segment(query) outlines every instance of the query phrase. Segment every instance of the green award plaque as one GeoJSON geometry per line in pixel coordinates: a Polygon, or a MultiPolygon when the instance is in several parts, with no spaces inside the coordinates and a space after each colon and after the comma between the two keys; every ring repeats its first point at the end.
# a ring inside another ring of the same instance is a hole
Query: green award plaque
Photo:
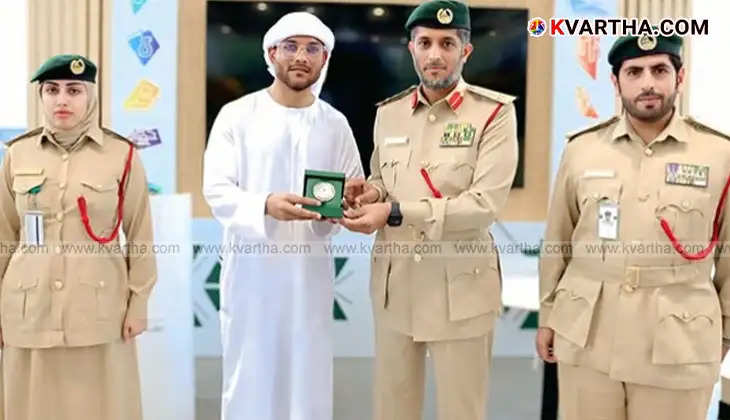
{"type": "Polygon", "coordinates": [[[309,170],[305,170],[303,197],[313,198],[321,202],[322,206],[315,206],[303,205],[304,209],[316,212],[327,218],[343,218],[343,213],[342,204],[344,192],[345,178],[345,174],[336,172],[309,170]]]}

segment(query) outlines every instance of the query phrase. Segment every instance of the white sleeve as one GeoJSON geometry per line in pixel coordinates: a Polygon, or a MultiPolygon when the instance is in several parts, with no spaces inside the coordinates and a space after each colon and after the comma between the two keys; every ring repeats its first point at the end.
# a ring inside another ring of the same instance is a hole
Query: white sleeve
{"type": "MultiPolygon", "coordinates": [[[[340,158],[338,162],[337,171],[345,173],[346,178],[360,177],[364,176],[362,165],[356,141],[352,132],[351,128],[345,119],[340,132],[340,142],[342,153],[339,154],[340,158]]],[[[314,234],[323,238],[336,234],[341,226],[324,221],[310,221],[311,228],[314,234]]]]}
{"type": "Polygon", "coordinates": [[[265,205],[268,193],[254,193],[243,190],[239,185],[239,177],[240,160],[243,156],[242,147],[234,132],[235,118],[230,111],[230,105],[226,105],[221,110],[216,118],[210,134],[208,144],[204,156],[204,167],[203,194],[215,218],[222,224],[224,228],[235,234],[251,239],[257,238],[261,239],[266,238],[265,205]]]}

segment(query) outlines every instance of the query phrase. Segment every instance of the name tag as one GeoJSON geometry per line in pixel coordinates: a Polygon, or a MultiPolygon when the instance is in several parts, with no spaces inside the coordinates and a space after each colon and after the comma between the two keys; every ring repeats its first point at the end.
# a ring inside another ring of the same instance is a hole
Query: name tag
{"type": "Polygon", "coordinates": [[[582,178],[586,179],[593,178],[614,178],[615,176],[615,171],[611,170],[587,170],[583,173],[582,178]]]}
{"type": "Polygon", "coordinates": [[[385,146],[392,145],[399,145],[408,144],[408,137],[403,136],[405,137],[386,137],[384,141],[385,146]]]}
{"type": "Polygon", "coordinates": [[[665,170],[665,181],[667,184],[682,185],[700,187],[708,187],[709,172],[710,166],[705,166],[688,164],[674,163],[667,163],[665,170]]]}
{"type": "Polygon", "coordinates": [[[44,226],[43,213],[40,211],[27,211],[24,216],[25,226],[25,244],[39,246],[44,245],[44,226]]]}
{"type": "Polygon", "coordinates": [[[618,238],[619,209],[617,204],[607,202],[605,203],[600,203],[598,211],[598,235],[600,239],[615,240],[618,238]]]}

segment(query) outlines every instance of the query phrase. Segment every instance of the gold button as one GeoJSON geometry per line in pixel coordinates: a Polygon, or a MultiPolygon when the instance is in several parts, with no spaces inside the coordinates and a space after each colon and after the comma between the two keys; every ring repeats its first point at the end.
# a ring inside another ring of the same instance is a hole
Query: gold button
{"type": "Polygon", "coordinates": [[[645,152],[646,156],[652,156],[653,152],[654,151],[650,148],[646,148],[644,152],[645,152]]]}
{"type": "Polygon", "coordinates": [[[102,279],[100,282],[99,280],[99,285],[100,287],[104,287],[105,285],[105,283],[102,279]]]}
{"type": "Polygon", "coordinates": [[[689,208],[691,204],[690,202],[685,200],[685,201],[682,202],[682,206],[684,209],[688,209],[689,208]]]}
{"type": "Polygon", "coordinates": [[[474,270],[474,274],[477,275],[481,274],[480,273],[480,269],[479,268],[475,268],[474,270]]]}
{"type": "Polygon", "coordinates": [[[64,153],[61,157],[63,161],[64,161],[68,160],[69,156],[67,153],[64,153]]]}
{"type": "Polygon", "coordinates": [[[66,188],[66,184],[65,182],[61,182],[59,185],[60,189],[62,189],[62,190],[66,188]]]}
{"type": "Polygon", "coordinates": [[[58,290],[62,289],[64,284],[63,283],[62,281],[58,280],[57,279],[54,283],[54,287],[58,290]]]}
{"type": "Polygon", "coordinates": [[[434,122],[436,120],[436,116],[434,114],[430,114],[428,118],[430,122],[434,122]]]}
{"type": "Polygon", "coordinates": [[[593,198],[596,199],[600,196],[599,195],[597,192],[593,192],[592,195],[593,198]]]}
{"type": "Polygon", "coordinates": [[[60,222],[61,220],[62,222],[63,216],[63,212],[58,212],[56,215],[56,220],[60,222]]]}
{"type": "Polygon", "coordinates": [[[625,284],[623,288],[625,292],[630,293],[634,292],[635,288],[635,286],[629,284],[625,284]]]}
{"type": "Polygon", "coordinates": [[[57,254],[61,254],[62,253],[62,249],[61,246],[57,246],[55,249],[55,251],[57,254]]]}
{"type": "Polygon", "coordinates": [[[685,320],[689,320],[690,318],[690,313],[688,312],[684,312],[682,315],[683,319],[685,320]]]}
{"type": "Polygon", "coordinates": [[[423,257],[419,254],[415,254],[414,257],[414,261],[417,262],[421,262],[422,258],[423,257]]]}

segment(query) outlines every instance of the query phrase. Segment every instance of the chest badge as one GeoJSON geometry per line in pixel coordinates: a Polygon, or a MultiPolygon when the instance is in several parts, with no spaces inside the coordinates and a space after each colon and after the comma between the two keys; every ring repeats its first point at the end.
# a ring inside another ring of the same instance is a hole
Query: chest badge
{"type": "Polygon", "coordinates": [[[665,170],[665,182],[668,184],[701,187],[708,187],[709,171],[710,167],[690,164],[672,163],[667,163],[665,170]]]}
{"type": "Polygon", "coordinates": [[[470,123],[448,123],[440,140],[440,147],[470,147],[473,143],[476,132],[476,128],[470,123]]]}

